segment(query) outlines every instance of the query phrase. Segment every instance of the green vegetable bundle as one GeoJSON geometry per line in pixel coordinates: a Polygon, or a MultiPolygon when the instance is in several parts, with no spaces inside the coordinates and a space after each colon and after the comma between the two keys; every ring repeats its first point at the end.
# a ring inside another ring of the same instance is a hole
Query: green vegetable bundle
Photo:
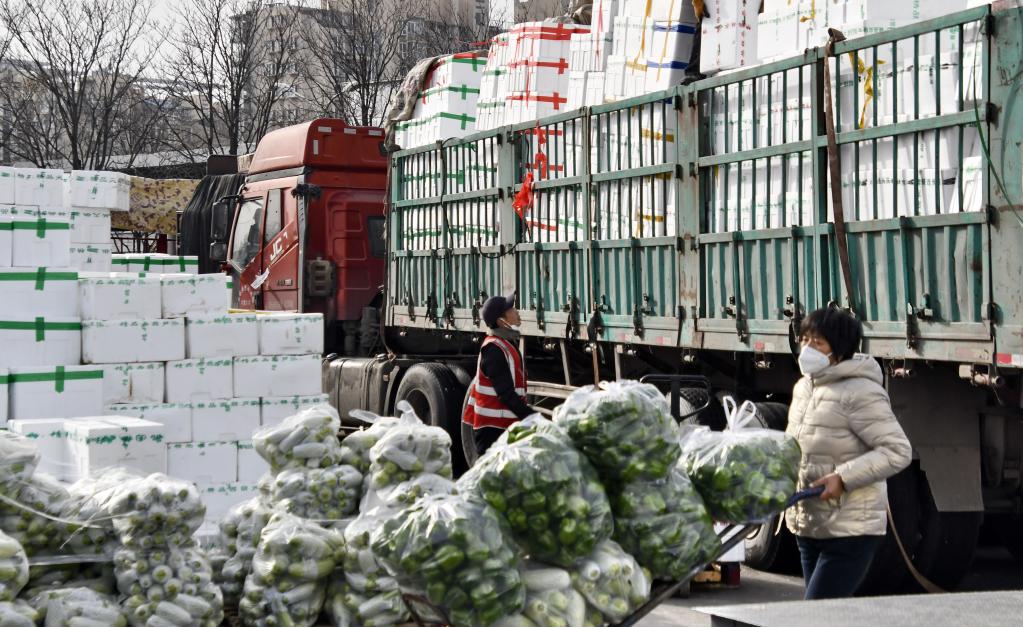
{"type": "Polygon", "coordinates": [[[157,473],[125,482],[110,492],[103,505],[113,520],[113,525],[124,547],[147,550],[171,547],[190,547],[193,543],[193,535],[203,521],[206,509],[194,484],[157,473]]]}
{"type": "Polygon", "coordinates": [[[410,480],[421,474],[435,474],[447,478],[452,478],[451,449],[451,438],[443,428],[425,425],[418,418],[407,403],[399,403],[402,413],[398,424],[388,429],[370,450],[369,489],[378,490],[410,480]]]}
{"type": "Polygon", "coordinates": [[[118,588],[124,598],[123,608],[132,627],[184,627],[189,626],[218,627],[223,619],[223,602],[220,589],[212,583],[212,569],[203,552],[193,548],[174,548],[143,551],[121,547],[114,553],[114,565],[118,588]]]}
{"type": "Polygon", "coordinates": [[[702,500],[681,464],[676,464],[665,479],[649,481],[639,480],[623,485],[612,495],[611,502],[615,517],[614,539],[644,567],[648,569],[654,578],[676,581],[684,578],[693,567],[712,559],[721,544],[713,529],[713,523],[702,500]]]}
{"type": "Polygon", "coordinates": [[[574,391],[565,402],[555,410],[554,422],[567,432],[575,444],[589,459],[607,483],[626,482],[641,478],[648,479],[662,479],[679,457],[679,431],[662,394],[653,386],[632,381],[602,382],[599,387],[587,386],[574,391]]]}
{"type": "Polygon", "coordinates": [[[34,608],[23,600],[17,600],[13,602],[0,602],[0,626],[5,627],[36,627],[39,620],[38,614],[34,608]]]}
{"type": "Polygon", "coordinates": [[[128,627],[128,622],[117,602],[112,596],[99,593],[91,589],[82,587],[67,587],[45,591],[34,596],[30,602],[48,627],[128,627]]]}
{"type": "Polygon", "coordinates": [[[341,457],[341,449],[337,434],[340,428],[340,420],[336,410],[325,404],[309,408],[289,417],[279,424],[257,431],[253,436],[253,446],[260,456],[268,462],[274,474],[289,469],[326,468],[339,464],[341,457]]]}
{"type": "Polygon", "coordinates": [[[234,505],[219,523],[220,542],[226,554],[226,559],[221,569],[219,581],[226,604],[236,606],[241,597],[245,580],[252,569],[252,562],[257,549],[262,531],[270,519],[271,511],[259,497],[234,505]]]}
{"type": "Polygon", "coordinates": [[[397,588],[370,596],[361,593],[343,579],[335,579],[328,588],[326,608],[333,621],[334,627],[386,627],[408,622],[409,614],[400,593],[397,588]]]}
{"type": "Polygon", "coordinates": [[[695,429],[682,440],[682,456],[685,467],[704,500],[712,518],[718,522],[738,523],[758,521],[783,510],[787,500],[795,490],[801,454],[797,441],[783,432],[759,428],[743,428],[755,415],[755,406],[747,401],[739,410],[735,410],[735,404],[729,396],[725,401],[729,429],[716,433],[705,428],[695,429]]]}
{"type": "Polygon", "coordinates": [[[371,449],[387,430],[400,423],[397,418],[378,416],[364,410],[351,410],[350,415],[359,420],[369,424],[369,426],[349,434],[341,441],[341,462],[356,467],[361,473],[365,474],[369,471],[370,463],[369,453],[371,449]]]}
{"type": "Polygon", "coordinates": [[[586,602],[582,595],[573,588],[571,577],[567,571],[561,569],[545,567],[538,564],[532,564],[521,570],[521,577],[526,590],[525,607],[522,614],[506,617],[499,622],[498,627],[584,627],[586,618],[586,602]]]}
{"type": "Polygon", "coordinates": [[[337,523],[357,510],[362,488],[363,478],[362,474],[352,466],[342,465],[321,469],[284,470],[277,475],[274,483],[271,501],[280,509],[298,516],[323,523],[337,523]]]}
{"type": "Polygon", "coordinates": [[[531,435],[538,432],[564,436],[566,432],[552,422],[538,415],[534,415],[514,423],[505,430],[498,439],[495,445],[511,444],[531,435]]]}
{"type": "Polygon", "coordinates": [[[13,601],[28,582],[29,572],[28,562],[24,549],[18,541],[0,531],[0,601],[13,601]]]}
{"type": "Polygon", "coordinates": [[[573,585],[586,599],[589,604],[603,615],[605,622],[618,623],[649,599],[651,587],[651,580],[648,573],[627,553],[614,541],[609,540],[602,543],[588,556],[577,563],[571,573],[573,585]]]}
{"type": "MultiPolygon", "coordinates": [[[[513,443],[493,446],[458,483],[461,490],[479,495],[507,521],[515,540],[533,559],[566,567],[591,552],[598,543],[611,537],[613,522],[610,504],[596,472],[587,460],[573,446],[566,436],[552,432],[536,432],[513,443]]],[[[539,417],[525,420],[545,420],[539,417]]]]}
{"type": "Polygon", "coordinates": [[[246,625],[258,627],[273,627],[281,625],[314,625],[323,606],[327,582],[343,556],[343,537],[340,532],[324,528],[314,522],[285,513],[274,513],[262,531],[259,546],[252,562],[253,571],[245,580],[244,593],[239,605],[240,616],[246,625]]]}
{"type": "Polygon", "coordinates": [[[398,580],[404,591],[414,591],[425,595],[430,602],[444,609],[454,626],[490,626],[504,616],[520,612],[524,608],[525,592],[517,569],[518,561],[517,548],[497,513],[482,500],[472,497],[440,495],[425,497],[387,521],[372,534],[372,551],[398,580]]]}

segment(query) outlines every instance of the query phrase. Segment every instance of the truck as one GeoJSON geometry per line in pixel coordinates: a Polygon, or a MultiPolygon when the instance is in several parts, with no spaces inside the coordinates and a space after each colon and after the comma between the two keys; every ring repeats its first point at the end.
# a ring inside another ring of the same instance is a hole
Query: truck
{"type": "MultiPolygon", "coordinates": [[[[476,457],[472,437],[462,437],[461,412],[485,330],[479,310],[488,296],[517,294],[532,404],[547,411],[580,386],[653,374],[701,375],[711,382],[714,394],[686,387],[679,402],[685,409],[707,404],[700,420],[720,429],[720,395],[755,401],[764,425],[784,430],[791,389],[800,375],[795,360],[803,317],[831,303],[850,308],[864,325],[863,351],[881,362],[894,411],[914,446],[913,465],[888,481],[892,529],[862,590],[879,594],[917,588],[913,569],[943,588],[954,588],[968,570],[983,527],[1023,561],[1021,375],[1023,364],[1023,173],[1018,149],[1023,141],[1023,110],[1015,100],[1023,79],[1023,13],[1018,2],[1002,2],[811,49],[795,57],[723,73],[642,97],[590,107],[385,155],[379,129],[351,128],[336,120],[320,120],[270,133],[260,142],[241,190],[215,206],[211,252],[231,266],[238,307],[322,311],[332,339],[323,369],[324,389],[342,415],[356,407],[387,415],[401,399],[453,437],[457,465],[464,469],[476,457]]],[[[790,549],[783,527],[772,521],[746,543],[753,563],[768,567],[790,549]]]]}

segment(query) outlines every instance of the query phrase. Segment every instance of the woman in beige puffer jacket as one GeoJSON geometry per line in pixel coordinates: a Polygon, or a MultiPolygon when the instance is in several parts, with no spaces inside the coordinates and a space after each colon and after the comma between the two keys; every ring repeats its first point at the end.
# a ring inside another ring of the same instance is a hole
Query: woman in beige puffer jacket
{"type": "Polygon", "coordinates": [[[825,486],[820,499],[804,500],[786,512],[786,522],[798,542],[809,599],[852,596],[861,583],[886,532],[886,479],[908,466],[911,460],[911,445],[893,413],[879,364],[870,356],[856,353],[862,337],[862,326],[851,314],[836,308],[816,310],[805,320],[799,364],[804,376],[795,384],[786,432],[798,440],[802,453],[798,488],[825,486]]]}

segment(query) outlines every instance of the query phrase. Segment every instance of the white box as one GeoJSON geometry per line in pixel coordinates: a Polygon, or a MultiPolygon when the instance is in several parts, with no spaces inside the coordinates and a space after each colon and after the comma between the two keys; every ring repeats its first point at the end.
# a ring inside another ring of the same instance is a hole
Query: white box
{"type": "Polygon", "coordinates": [[[238,481],[242,483],[253,484],[257,484],[264,475],[270,471],[270,466],[256,451],[251,441],[237,441],[238,457],[238,481]]]}
{"type": "Polygon", "coordinates": [[[230,306],[227,287],[227,275],[217,273],[187,276],[176,274],[161,277],[162,303],[163,317],[168,318],[216,314],[226,314],[230,306]]]}
{"type": "Polygon", "coordinates": [[[249,500],[260,495],[257,480],[250,483],[240,481],[231,483],[205,484],[198,486],[200,496],[206,508],[205,522],[210,523],[217,523],[229,513],[230,509],[239,503],[249,500]]]}
{"type": "Polygon", "coordinates": [[[11,265],[18,267],[70,267],[70,233],[69,212],[58,207],[17,206],[12,212],[11,265]]]}
{"type": "Polygon", "coordinates": [[[69,213],[70,231],[71,242],[78,244],[109,244],[111,240],[111,219],[109,210],[77,207],[73,207],[69,213]]]}
{"type": "Polygon", "coordinates": [[[15,189],[15,174],[17,170],[12,167],[5,167],[0,167],[0,204],[7,205],[12,205],[16,202],[14,193],[15,189]]]}
{"type": "Polygon", "coordinates": [[[200,400],[192,402],[192,441],[199,442],[234,441],[251,439],[253,434],[260,426],[260,398],[239,398],[219,400],[200,400]]]}
{"type": "Polygon", "coordinates": [[[186,320],[186,357],[191,358],[229,357],[259,354],[259,324],[257,314],[226,314],[224,315],[207,315],[189,316],[186,320]]]}
{"type": "Polygon", "coordinates": [[[7,423],[7,427],[10,431],[23,435],[31,440],[39,452],[40,458],[37,470],[50,475],[60,480],[64,480],[70,474],[67,469],[69,442],[64,418],[11,420],[7,423]]]}
{"type": "Polygon", "coordinates": [[[232,483],[237,480],[237,448],[235,442],[196,442],[192,443],[175,443],[167,444],[167,474],[172,477],[201,484],[232,483]]]}
{"type": "MultiPolygon", "coordinates": [[[[645,92],[654,92],[669,89],[680,83],[685,76],[692,53],[696,30],[700,26],[693,22],[681,21],[653,22],[650,34],[652,45],[646,53],[645,92]]],[[[684,3],[688,7],[692,7],[691,3],[684,3]]]]}
{"type": "Polygon", "coordinates": [[[127,195],[122,192],[125,187],[130,188],[130,179],[128,175],[119,172],[99,171],[73,171],[67,176],[66,189],[66,201],[69,206],[91,208],[101,208],[109,210],[128,211],[127,195]]]}
{"type": "Polygon", "coordinates": [[[329,403],[329,397],[325,393],[307,396],[265,397],[261,399],[261,426],[274,426],[281,423],[285,419],[306,409],[317,405],[329,403]]]}
{"type": "Polygon", "coordinates": [[[142,320],[86,320],[82,322],[82,359],[84,363],[104,364],[131,363],[178,360],[184,358],[185,328],[184,321],[180,319],[146,319],[142,320]]]}
{"type": "Polygon", "coordinates": [[[323,315],[319,313],[300,314],[284,313],[280,314],[275,313],[258,316],[259,340],[259,355],[303,355],[324,352],[324,324],[323,315]]]}
{"type": "Polygon", "coordinates": [[[105,320],[156,319],[162,317],[161,298],[161,280],[157,277],[143,277],[130,275],[123,273],[110,273],[104,276],[83,276],[79,278],[78,287],[80,302],[80,317],[85,320],[105,320]]]}
{"type": "Polygon", "coordinates": [[[259,392],[252,394],[233,394],[233,362],[231,358],[208,359],[200,358],[168,362],[166,366],[166,384],[165,393],[167,402],[178,403],[212,399],[228,399],[234,397],[259,396],[259,392]]]}
{"type": "Polygon", "coordinates": [[[307,355],[305,356],[275,356],[235,357],[234,362],[234,397],[270,396],[302,396],[322,394],[321,373],[321,355],[307,355]]]}
{"type": "Polygon", "coordinates": [[[116,466],[136,471],[143,474],[166,473],[168,460],[163,425],[150,421],[124,416],[102,416],[95,419],[64,422],[68,433],[70,466],[77,468],[79,477],[89,476],[102,469],[116,466]]]}
{"type": "MultiPolygon", "coordinates": [[[[128,403],[135,404],[162,403],[164,396],[164,382],[165,374],[163,362],[149,362],[147,363],[117,363],[103,365],[104,375],[104,405],[123,404],[128,403]]],[[[148,418],[145,416],[137,416],[141,418],[148,418]]]]}
{"type": "Polygon", "coordinates": [[[6,425],[8,419],[9,403],[9,374],[7,368],[0,368],[0,429],[6,425]]]}
{"type": "Polygon", "coordinates": [[[0,268],[0,317],[33,318],[38,315],[72,317],[78,316],[78,272],[72,268],[0,268]]]}
{"type": "Polygon", "coordinates": [[[46,169],[18,168],[15,171],[14,190],[14,203],[21,205],[30,205],[58,207],[64,205],[64,171],[57,169],[46,169]]]}
{"type": "Polygon", "coordinates": [[[127,265],[124,270],[132,272],[143,272],[157,274],[186,274],[193,275],[198,274],[198,258],[194,256],[181,256],[158,253],[131,253],[117,256],[122,259],[114,264],[127,265]]]}
{"type": "Polygon", "coordinates": [[[70,266],[84,272],[110,272],[112,267],[112,246],[107,244],[72,244],[70,251],[70,266]]]}
{"type": "Polygon", "coordinates": [[[41,316],[33,318],[13,318],[9,316],[0,316],[0,344],[3,348],[0,352],[0,367],[70,365],[77,365],[81,363],[82,337],[82,326],[78,318],[41,316]]]}
{"type": "Polygon", "coordinates": [[[57,418],[100,414],[103,406],[103,369],[87,366],[49,366],[30,368],[11,368],[9,372],[9,419],[57,418]]]}
{"type": "Polygon", "coordinates": [[[166,443],[192,442],[191,419],[191,403],[158,403],[135,403],[106,405],[105,411],[111,414],[132,416],[162,424],[166,443]]]}

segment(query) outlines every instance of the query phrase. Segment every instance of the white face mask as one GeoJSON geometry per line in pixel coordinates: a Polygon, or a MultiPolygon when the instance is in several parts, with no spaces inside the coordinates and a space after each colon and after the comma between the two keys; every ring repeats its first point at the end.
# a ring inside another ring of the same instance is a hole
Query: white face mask
{"type": "Polygon", "coordinates": [[[801,351],[798,358],[798,362],[801,372],[805,375],[814,375],[818,374],[830,365],[830,353],[826,355],[811,346],[804,346],[801,351]]]}
{"type": "Polygon", "coordinates": [[[512,325],[510,324],[506,327],[510,330],[517,333],[522,331],[521,330],[521,325],[512,325]]]}

